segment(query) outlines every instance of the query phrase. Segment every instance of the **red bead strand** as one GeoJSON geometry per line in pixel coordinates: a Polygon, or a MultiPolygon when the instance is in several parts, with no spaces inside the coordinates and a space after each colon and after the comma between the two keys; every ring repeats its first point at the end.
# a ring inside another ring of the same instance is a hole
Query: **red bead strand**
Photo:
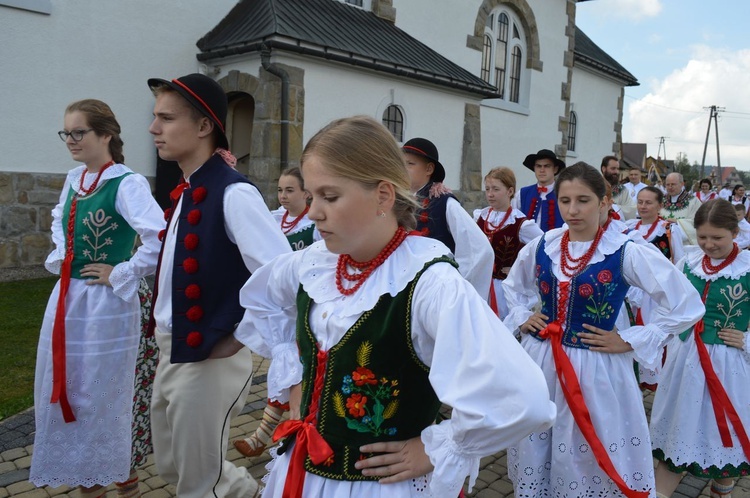
{"type": "Polygon", "coordinates": [[[712,265],[709,255],[704,255],[702,262],[702,268],[704,272],[708,275],[716,274],[717,273],[731,264],[737,257],[739,253],[739,249],[738,245],[734,242],[732,250],[725,260],[718,265],[712,265]]]}
{"type": "Polygon", "coordinates": [[[290,222],[287,221],[289,213],[288,209],[284,214],[281,221],[281,228],[284,234],[289,233],[302,219],[309,211],[309,206],[306,206],[302,213],[290,222]]]}
{"type": "Polygon", "coordinates": [[[483,230],[485,234],[491,240],[494,235],[503,227],[509,218],[513,208],[509,207],[500,223],[493,227],[489,220],[492,212],[494,212],[492,208],[489,209],[486,220],[483,230]]]}
{"type": "Polygon", "coordinates": [[[373,259],[366,262],[357,262],[351,258],[349,254],[343,254],[339,256],[336,270],[336,286],[340,293],[347,296],[351,295],[359,289],[376,268],[383,264],[388,257],[395,251],[406,238],[408,234],[406,230],[402,227],[398,227],[393,237],[378,255],[373,259]],[[355,282],[354,286],[350,288],[344,288],[343,284],[343,280],[355,282]],[[360,271],[362,273],[348,274],[347,265],[360,271]]]}
{"type": "Polygon", "coordinates": [[[564,275],[571,278],[578,274],[588,265],[594,254],[602,237],[604,230],[600,227],[589,249],[580,258],[573,258],[569,252],[569,230],[563,234],[561,242],[561,270],[564,275]]]}

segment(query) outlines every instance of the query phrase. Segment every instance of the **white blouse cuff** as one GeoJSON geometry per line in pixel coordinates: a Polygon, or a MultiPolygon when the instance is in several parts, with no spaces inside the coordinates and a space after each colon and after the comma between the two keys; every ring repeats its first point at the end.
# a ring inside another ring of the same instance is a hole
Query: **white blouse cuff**
{"type": "Polygon", "coordinates": [[[750,331],[748,331],[744,333],[744,340],[743,351],[745,355],[746,355],[748,360],[750,360],[750,331]]]}
{"type": "Polygon", "coordinates": [[[109,280],[115,295],[124,301],[128,302],[134,300],[138,290],[140,278],[131,273],[128,262],[122,262],[114,267],[109,277],[109,280]]]}
{"type": "Polygon", "coordinates": [[[61,270],[62,263],[64,259],[64,252],[58,249],[54,249],[48,256],[44,264],[46,270],[53,274],[59,275],[61,270]]]}
{"type": "Polygon", "coordinates": [[[271,354],[271,361],[267,375],[268,397],[269,399],[283,403],[287,402],[289,398],[288,388],[301,382],[302,378],[302,365],[299,358],[299,351],[296,342],[287,342],[275,345],[272,349],[271,354]]]}
{"type": "Polygon", "coordinates": [[[668,339],[668,335],[659,328],[651,324],[643,326],[635,326],[622,330],[617,331],[621,338],[632,346],[637,361],[642,365],[647,368],[653,369],[659,366],[662,356],[662,348],[668,339]]]}
{"type": "Polygon", "coordinates": [[[479,472],[480,458],[461,454],[458,445],[453,441],[450,419],[439,424],[427,427],[421,434],[421,439],[425,447],[425,451],[434,467],[430,482],[431,496],[450,497],[458,495],[468,474],[469,477],[468,490],[471,492],[479,472]]]}
{"type": "Polygon", "coordinates": [[[510,308],[508,315],[503,319],[503,323],[516,337],[520,337],[520,326],[528,320],[534,313],[534,312],[522,306],[517,306],[511,309],[510,308]]]}

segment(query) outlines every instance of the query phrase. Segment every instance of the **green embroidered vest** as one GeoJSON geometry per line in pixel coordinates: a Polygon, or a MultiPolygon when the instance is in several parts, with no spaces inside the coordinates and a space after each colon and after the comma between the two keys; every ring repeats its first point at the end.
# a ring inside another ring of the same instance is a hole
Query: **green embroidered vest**
{"type": "MultiPolygon", "coordinates": [[[[324,384],[319,404],[317,429],[334,451],[334,456],[318,466],[307,457],[304,466],[308,472],[331,479],[351,481],[377,481],[379,477],[365,476],[353,466],[357,461],[371,455],[362,455],[359,450],[360,445],[376,442],[404,440],[418,436],[422,430],[433,423],[441,405],[428,379],[429,369],[416,355],[411,339],[411,303],[415,287],[424,270],[436,262],[446,261],[456,266],[452,259],[443,257],[429,262],[397,296],[382,295],[373,309],[364,313],[337,344],[328,351],[324,384]]],[[[302,400],[302,418],[309,414],[316,367],[317,342],[309,326],[309,317],[312,301],[300,285],[297,298],[298,311],[297,340],[303,365],[302,400]]]]}
{"type": "MultiPolygon", "coordinates": [[[[102,263],[114,266],[130,258],[135,244],[137,233],[115,209],[116,195],[121,182],[129,173],[119,177],[107,180],[98,186],[94,192],[84,197],[78,197],[75,217],[73,250],[74,254],[70,277],[78,279],[83,278],[80,273],[84,265],[92,263],[102,263]]],[[[71,188],[63,209],[62,228],[67,237],[67,230],[70,208],[75,190],[71,188]]]]}
{"type": "MultiPolygon", "coordinates": [[[[705,344],[725,344],[718,336],[718,332],[723,328],[730,328],[745,332],[750,322],[750,273],[744,275],[737,280],[721,277],[711,283],[706,300],[706,312],[703,318],[705,328],[701,336],[705,344]]],[[[687,277],[700,294],[703,294],[706,281],[691,272],[686,264],[683,270],[687,277]]],[[[690,336],[691,329],[680,334],[680,339],[685,342],[690,336]]]]}
{"type": "Polygon", "coordinates": [[[287,239],[289,242],[294,252],[295,251],[300,250],[313,244],[313,236],[315,225],[311,224],[303,229],[299,231],[294,233],[286,234],[287,239]]]}

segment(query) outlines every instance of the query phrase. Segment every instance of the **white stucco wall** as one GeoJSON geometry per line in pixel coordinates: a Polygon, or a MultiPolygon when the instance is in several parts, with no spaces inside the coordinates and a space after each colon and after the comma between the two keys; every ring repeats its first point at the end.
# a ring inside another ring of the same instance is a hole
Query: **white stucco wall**
{"type": "Polygon", "coordinates": [[[226,15],[237,0],[180,0],[176,2],[157,2],[149,0],[51,0],[51,15],[45,15],[0,5],[0,88],[3,93],[0,103],[0,171],[63,173],[76,165],[55,133],[62,128],[64,108],[71,102],[83,98],[100,98],[112,107],[123,129],[126,163],[138,173],[154,175],[156,154],[148,130],[154,101],[145,82],[150,77],[172,78],[198,70],[196,42],[226,15]]]}
{"type": "Polygon", "coordinates": [[[569,154],[566,160],[567,165],[580,161],[584,161],[598,168],[602,157],[613,154],[613,144],[616,139],[615,126],[618,116],[617,103],[623,85],[603,75],[593,72],[587,68],[576,65],[573,71],[573,82],[571,94],[571,105],[577,116],[576,151],[569,154]]]}
{"type": "MultiPolygon", "coordinates": [[[[463,139],[464,104],[468,100],[465,96],[453,94],[437,87],[390,76],[385,74],[356,68],[315,58],[305,58],[274,51],[271,62],[291,65],[304,70],[305,96],[303,138],[304,144],[320,129],[334,119],[361,114],[371,116],[380,121],[386,107],[392,103],[401,107],[404,114],[404,140],[419,136],[427,138],[435,143],[439,150],[441,163],[446,167],[446,184],[452,188],[460,188],[459,173],[463,139]]],[[[259,69],[258,57],[249,57],[244,60],[236,60],[222,66],[222,75],[233,69],[257,76],[259,69]]]]}

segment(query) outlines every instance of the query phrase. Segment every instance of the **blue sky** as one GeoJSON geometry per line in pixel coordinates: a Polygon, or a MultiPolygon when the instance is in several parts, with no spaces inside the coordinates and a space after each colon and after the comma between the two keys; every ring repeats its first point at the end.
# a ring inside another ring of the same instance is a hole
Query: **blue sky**
{"type": "MultiPolygon", "coordinates": [[[[686,153],[690,162],[701,160],[710,112],[702,107],[713,105],[727,108],[719,117],[719,139],[722,166],[733,166],[750,171],[750,41],[748,19],[750,4],[747,0],[596,0],[577,4],[577,24],[590,38],[633,74],[640,81],[640,86],[626,88],[623,128],[623,142],[647,142],[649,155],[656,155],[660,136],[666,136],[666,157],[673,160],[678,152],[686,153]]],[[[715,130],[712,126],[705,164],[716,164],[715,130]]]]}

